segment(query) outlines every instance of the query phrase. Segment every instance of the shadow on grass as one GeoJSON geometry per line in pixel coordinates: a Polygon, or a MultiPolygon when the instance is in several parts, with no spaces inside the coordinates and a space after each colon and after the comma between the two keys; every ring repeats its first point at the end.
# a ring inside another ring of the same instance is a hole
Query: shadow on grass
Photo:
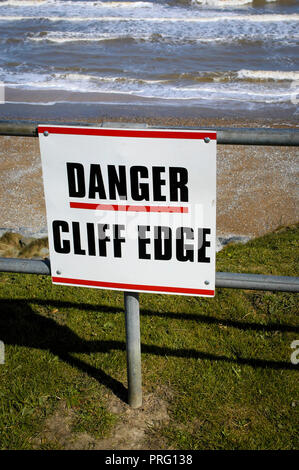
{"type": "MultiPolygon", "coordinates": [[[[81,370],[97,380],[108,388],[123,401],[127,401],[127,391],[123,384],[117,380],[111,377],[102,370],[72,356],[70,352],[87,352],[97,351],[92,342],[87,342],[82,339],[66,326],[61,325],[54,320],[35,313],[26,301],[0,300],[0,339],[7,345],[15,345],[44,350],[48,350],[65,362],[81,370]]],[[[99,351],[104,353],[112,349],[109,344],[102,343],[99,351]]],[[[125,350],[125,344],[120,343],[122,348],[116,348],[125,350]]]]}
{"type": "MultiPolygon", "coordinates": [[[[284,332],[290,332],[299,333],[299,327],[291,325],[272,323],[263,324],[251,322],[245,322],[232,320],[221,318],[221,319],[208,315],[204,315],[200,313],[189,313],[159,312],[147,309],[140,309],[140,316],[165,317],[172,319],[197,321],[201,323],[213,324],[236,328],[242,330],[265,331],[269,332],[273,331],[284,332]]],[[[96,305],[81,303],[80,304],[64,301],[50,300],[42,300],[34,298],[32,299],[26,299],[26,303],[48,306],[50,305],[59,309],[70,308],[75,308],[79,310],[107,313],[114,314],[119,313],[124,310],[120,306],[119,308],[105,305],[96,305]]],[[[23,303],[23,299],[15,299],[13,302],[23,303]]],[[[1,301],[9,302],[12,300],[10,299],[4,299],[1,301]]]]}
{"type": "MultiPolygon", "coordinates": [[[[126,351],[126,342],[118,341],[104,341],[95,340],[86,342],[65,325],[61,325],[54,320],[38,314],[34,312],[27,302],[35,303],[39,305],[51,305],[62,308],[68,307],[114,313],[119,313],[120,309],[103,306],[80,305],[59,301],[43,301],[35,299],[27,300],[0,300],[0,337],[5,345],[15,345],[44,350],[48,350],[62,360],[88,374],[108,388],[123,401],[127,401],[127,391],[122,383],[106,374],[103,370],[96,368],[77,358],[72,357],[71,353],[106,353],[112,350],[126,351]]],[[[192,349],[175,349],[143,344],[141,346],[142,353],[162,356],[185,357],[213,361],[219,361],[242,364],[262,368],[295,370],[296,366],[288,362],[238,357],[234,358],[202,352],[192,349]]],[[[248,324],[208,317],[209,316],[186,314],[179,315],[172,313],[163,313],[164,316],[179,319],[189,319],[231,326],[246,329],[269,330],[269,325],[248,324]]],[[[279,325],[270,325],[271,330],[290,331],[296,330],[296,328],[279,325]]],[[[151,311],[142,311],[143,315],[163,315],[151,311]]]]}
{"type": "MultiPolygon", "coordinates": [[[[44,301],[33,299],[29,300],[0,300],[0,339],[7,345],[15,345],[44,350],[48,350],[65,362],[86,373],[108,388],[123,401],[127,401],[127,390],[122,383],[107,374],[102,370],[72,356],[71,353],[106,353],[112,350],[126,351],[126,342],[118,341],[86,341],[81,338],[65,325],[61,325],[54,320],[35,313],[27,302],[35,303],[39,305],[52,305],[60,308],[69,306],[80,309],[114,313],[119,313],[119,309],[113,307],[71,304],[66,302],[50,301],[44,301]]],[[[213,361],[219,361],[242,364],[257,367],[276,369],[286,369],[293,370],[297,367],[292,364],[281,361],[272,361],[261,359],[244,358],[240,357],[232,358],[198,351],[194,349],[175,349],[141,344],[142,353],[164,356],[185,357],[213,361]]],[[[170,312],[162,314],[171,318],[182,319],[195,319],[209,323],[218,323],[244,329],[269,329],[269,325],[248,324],[214,318],[202,315],[183,314],[179,315],[170,312]]],[[[294,331],[296,328],[279,325],[270,325],[270,329],[294,331]]],[[[145,309],[141,315],[163,315],[145,309]]]]}

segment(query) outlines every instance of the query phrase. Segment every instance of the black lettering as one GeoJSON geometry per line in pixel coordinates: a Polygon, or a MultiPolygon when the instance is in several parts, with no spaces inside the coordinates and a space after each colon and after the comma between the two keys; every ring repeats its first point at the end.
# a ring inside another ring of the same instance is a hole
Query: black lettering
{"type": "Polygon", "coordinates": [[[154,251],[156,260],[170,260],[172,256],[172,232],[170,227],[162,226],[155,226],[154,229],[154,251]],[[163,235],[163,242],[162,239],[162,233],[163,235]]]}
{"type": "Polygon", "coordinates": [[[95,235],[94,224],[92,223],[87,223],[87,229],[88,247],[88,254],[91,256],[95,256],[96,254],[95,235]]]}
{"type": "Polygon", "coordinates": [[[118,175],[115,168],[116,167],[112,165],[108,165],[108,173],[109,189],[109,193],[110,199],[117,199],[116,194],[116,188],[120,199],[125,200],[127,199],[127,194],[126,173],[126,169],[124,165],[117,166],[119,170],[119,174],[118,175]]]}
{"type": "Polygon", "coordinates": [[[69,192],[69,197],[85,197],[86,192],[85,188],[84,169],[83,165],[80,163],[66,163],[67,167],[67,172],[69,192]]]}
{"type": "Polygon", "coordinates": [[[146,200],[147,202],[149,199],[149,187],[148,183],[141,183],[139,182],[139,178],[148,178],[148,170],[146,167],[142,166],[132,166],[130,170],[131,188],[131,195],[133,200],[138,201],[146,200]]]}
{"type": "Polygon", "coordinates": [[[211,233],[211,230],[208,228],[204,228],[202,229],[198,229],[198,262],[207,263],[211,262],[210,261],[210,257],[206,257],[206,248],[211,246],[210,245],[210,241],[206,240],[206,235],[211,233]]]}
{"type": "Polygon", "coordinates": [[[56,220],[57,221],[53,221],[52,225],[53,235],[54,248],[57,253],[66,254],[70,253],[70,242],[67,240],[61,240],[61,232],[69,232],[69,227],[67,222],[66,221],[56,220]]]}
{"type": "Polygon", "coordinates": [[[74,254],[81,255],[85,255],[86,253],[86,251],[82,249],[81,245],[80,226],[79,222],[72,222],[73,237],[74,253],[74,254]]]}
{"type": "Polygon", "coordinates": [[[106,195],[105,190],[103,179],[101,171],[101,166],[98,164],[91,164],[90,167],[90,172],[89,191],[89,195],[88,197],[93,200],[96,196],[96,192],[98,194],[99,199],[106,199],[106,195]]]}
{"type": "Polygon", "coordinates": [[[185,244],[185,238],[188,240],[194,240],[194,232],[192,228],[186,227],[179,227],[176,231],[176,241],[177,239],[176,247],[176,256],[178,261],[184,261],[182,262],[190,261],[194,261],[194,253],[193,246],[190,244],[185,244]]]}
{"type": "Polygon", "coordinates": [[[110,229],[109,228],[109,224],[98,224],[98,232],[99,252],[99,256],[107,256],[107,245],[106,247],[107,242],[110,242],[110,237],[106,236],[106,230],[110,229]]]}
{"type": "Polygon", "coordinates": [[[150,238],[146,236],[146,232],[150,230],[150,226],[138,226],[138,245],[139,255],[139,259],[151,259],[151,258],[150,254],[146,253],[146,245],[150,244],[150,238]]]}
{"type": "Polygon", "coordinates": [[[165,167],[154,167],[152,168],[153,180],[153,197],[154,201],[164,201],[166,200],[166,196],[162,195],[161,190],[161,186],[165,185],[166,183],[165,179],[161,179],[161,173],[165,171],[165,167]]]}
{"type": "Polygon", "coordinates": [[[188,189],[187,185],[188,181],[188,172],[186,168],[178,167],[169,167],[170,183],[170,200],[175,201],[188,202],[188,189]],[[180,192],[180,197],[179,195],[180,192]]]}
{"type": "Polygon", "coordinates": [[[113,226],[114,232],[114,238],[113,242],[114,250],[114,255],[116,258],[120,258],[122,257],[121,248],[121,244],[125,242],[125,238],[121,236],[120,232],[126,228],[124,227],[126,226],[117,224],[113,226]]]}

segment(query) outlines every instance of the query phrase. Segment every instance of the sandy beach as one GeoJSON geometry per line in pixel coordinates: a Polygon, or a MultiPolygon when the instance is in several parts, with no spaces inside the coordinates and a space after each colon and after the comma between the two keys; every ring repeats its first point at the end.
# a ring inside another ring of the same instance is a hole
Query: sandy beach
{"type": "MultiPolygon", "coordinates": [[[[217,149],[217,236],[227,239],[231,237],[255,237],[273,230],[280,226],[295,223],[299,220],[298,201],[298,151],[297,147],[276,147],[219,145],[217,149]]],[[[0,185],[1,209],[0,214],[0,232],[15,231],[23,235],[41,237],[47,234],[39,144],[38,139],[23,137],[0,137],[1,172],[0,185]]],[[[222,126],[233,127],[285,127],[286,123],[273,122],[269,123],[239,121],[196,119],[156,118],[146,120],[150,125],[210,127],[222,126]]],[[[142,121],[131,117],[122,121],[131,122],[142,121]]],[[[93,121],[99,123],[104,119],[100,118],[93,121]]],[[[288,123],[289,127],[294,127],[293,123],[288,123]]]]}

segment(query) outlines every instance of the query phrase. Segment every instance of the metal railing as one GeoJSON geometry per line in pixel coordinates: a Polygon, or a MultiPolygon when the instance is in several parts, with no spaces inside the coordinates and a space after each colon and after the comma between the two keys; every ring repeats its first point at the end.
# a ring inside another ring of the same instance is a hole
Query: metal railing
{"type": "MultiPolygon", "coordinates": [[[[216,272],[216,287],[221,288],[246,289],[253,290],[262,290],[290,292],[299,292],[299,277],[277,276],[242,273],[216,272]]],[[[27,274],[51,275],[51,268],[49,259],[40,260],[36,259],[0,258],[0,272],[15,272],[27,274]]]]}
{"type": "MultiPolygon", "coordinates": [[[[272,129],[266,128],[246,128],[210,127],[207,129],[217,132],[217,144],[226,145],[253,145],[276,146],[299,146],[299,130],[287,128],[272,129]]],[[[37,128],[38,123],[27,121],[0,121],[0,135],[5,136],[38,137],[37,128]]],[[[161,129],[166,128],[163,126],[153,126],[145,124],[136,123],[112,122],[92,123],[66,122],[60,122],[46,121],[47,124],[63,125],[67,126],[98,127],[144,127],[150,129],[161,129]]],[[[183,127],[173,127],[173,129],[183,129],[183,127]]],[[[188,129],[198,129],[198,127],[188,127],[188,129]]],[[[205,130],[205,128],[200,129],[205,130]]]]}

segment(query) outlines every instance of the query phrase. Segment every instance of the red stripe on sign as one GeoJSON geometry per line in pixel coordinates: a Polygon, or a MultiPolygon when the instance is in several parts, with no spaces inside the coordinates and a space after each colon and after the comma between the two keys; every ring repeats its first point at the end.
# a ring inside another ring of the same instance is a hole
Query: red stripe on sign
{"type": "Polygon", "coordinates": [[[109,282],[86,280],[74,279],[68,278],[52,277],[52,281],[58,283],[67,284],[71,284],[84,286],[97,287],[102,287],[114,289],[145,291],[153,291],[173,293],[196,294],[200,294],[204,295],[213,296],[215,292],[212,290],[203,289],[185,288],[175,287],[157,286],[141,285],[118,283],[109,282]]]}
{"type": "Polygon", "coordinates": [[[216,132],[207,131],[207,132],[188,131],[150,130],[134,130],[95,128],[77,128],[42,126],[38,126],[38,133],[41,134],[46,131],[50,134],[60,134],[83,135],[103,136],[122,137],[147,138],[155,138],[186,139],[203,139],[208,136],[212,140],[216,140],[216,132]]]}
{"type": "Polygon", "coordinates": [[[70,208],[81,209],[97,210],[110,211],[146,212],[183,213],[188,213],[188,207],[183,207],[161,206],[140,206],[126,205],[106,204],[86,203],[74,202],[70,202],[70,208]]]}

